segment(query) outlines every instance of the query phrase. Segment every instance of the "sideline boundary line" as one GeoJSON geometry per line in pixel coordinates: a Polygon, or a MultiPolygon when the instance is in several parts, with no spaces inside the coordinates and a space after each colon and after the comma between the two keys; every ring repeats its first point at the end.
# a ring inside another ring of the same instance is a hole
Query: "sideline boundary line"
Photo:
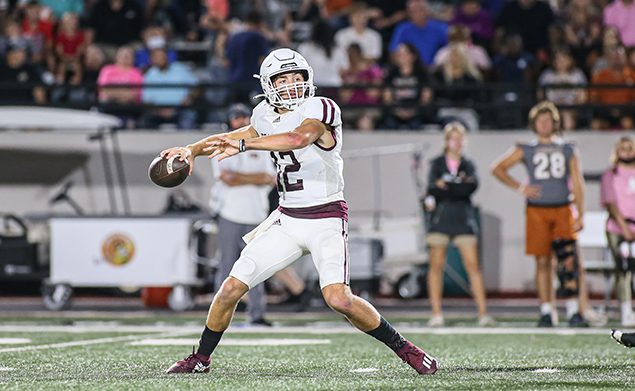
{"type": "MultiPolygon", "coordinates": [[[[546,328],[524,327],[453,327],[431,328],[406,325],[400,326],[398,322],[395,326],[401,334],[411,334],[453,335],[457,334],[470,335],[496,335],[500,334],[511,335],[610,335],[610,327],[602,328],[568,328],[562,327],[546,328]]],[[[48,332],[71,333],[86,333],[113,332],[115,326],[117,332],[128,333],[166,333],[166,337],[176,332],[176,335],[199,334],[204,326],[200,325],[115,325],[86,325],[64,326],[30,325],[0,325],[0,333],[26,333],[48,332]]],[[[355,328],[342,324],[311,324],[304,326],[275,326],[271,327],[253,326],[231,326],[226,333],[239,334],[283,334],[287,333],[308,334],[353,334],[362,332],[355,328]]],[[[126,336],[135,339],[138,336],[126,336]]]]}
{"type": "Polygon", "coordinates": [[[60,343],[40,345],[34,345],[8,348],[0,349],[0,353],[30,351],[48,349],[72,347],[77,346],[82,346],[99,344],[132,341],[150,338],[158,338],[171,337],[186,334],[191,334],[188,332],[179,331],[181,332],[172,332],[156,334],[132,335],[94,339],[88,340],[72,341],[60,343]]]}

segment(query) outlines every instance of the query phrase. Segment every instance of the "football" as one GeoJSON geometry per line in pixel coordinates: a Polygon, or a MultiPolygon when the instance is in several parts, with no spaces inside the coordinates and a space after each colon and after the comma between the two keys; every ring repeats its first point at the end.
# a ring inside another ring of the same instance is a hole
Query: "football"
{"type": "Polygon", "coordinates": [[[176,155],[168,159],[165,159],[158,155],[151,163],[148,170],[148,176],[154,183],[162,187],[171,188],[179,185],[185,181],[188,176],[190,165],[185,161],[179,160],[179,155],[176,155]]]}

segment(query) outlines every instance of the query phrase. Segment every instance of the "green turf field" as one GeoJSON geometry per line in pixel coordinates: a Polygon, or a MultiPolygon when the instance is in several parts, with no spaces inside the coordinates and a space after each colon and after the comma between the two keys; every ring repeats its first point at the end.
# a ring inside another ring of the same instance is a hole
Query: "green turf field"
{"type": "Polygon", "coordinates": [[[521,389],[548,390],[596,389],[635,390],[635,349],[629,350],[617,345],[604,330],[583,331],[583,335],[564,328],[564,334],[531,334],[533,329],[505,327],[496,329],[456,328],[434,330],[435,334],[427,334],[424,327],[408,327],[404,335],[440,359],[440,371],[434,376],[419,376],[384,346],[368,336],[346,328],[344,323],[333,323],[337,329],[312,327],[275,328],[270,332],[259,330],[239,329],[225,334],[226,344],[219,347],[214,355],[211,374],[167,375],[162,372],[176,360],[189,354],[188,342],[198,339],[197,325],[162,325],[136,329],[139,325],[120,325],[113,323],[99,323],[66,330],[64,326],[46,327],[40,322],[31,326],[27,323],[11,322],[16,328],[0,333],[0,363],[0,389],[5,390],[162,390],[362,390],[407,389],[411,390],[488,389],[500,390],[521,389]],[[281,340],[294,343],[310,342],[314,344],[282,346],[259,346],[263,341],[277,343],[281,340]],[[176,346],[147,346],[148,339],[177,342],[176,346]],[[29,338],[30,342],[9,344],[6,339],[29,338]]]}

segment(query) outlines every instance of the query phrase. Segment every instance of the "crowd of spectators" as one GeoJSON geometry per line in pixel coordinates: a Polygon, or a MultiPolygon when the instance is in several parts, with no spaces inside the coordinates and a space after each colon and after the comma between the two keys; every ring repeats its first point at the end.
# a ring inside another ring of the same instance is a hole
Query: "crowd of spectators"
{"type": "Polygon", "coordinates": [[[254,104],[260,83],[251,76],[258,72],[260,62],[272,47],[291,46],[303,54],[315,70],[315,82],[321,94],[330,96],[346,107],[344,120],[349,127],[359,129],[419,129],[458,120],[472,130],[482,127],[503,128],[523,126],[526,109],[538,99],[548,98],[562,107],[564,128],[573,129],[588,127],[600,130],[633,128],[635,84],[635,0],[367,0],[0,0],[0,104],[46,104],[80,108],[89,104],[124,118],[128,127],[158,127],[166,124],[188,129],[209,122],[224,122],[224,107],[235,102],[254,104]]]}

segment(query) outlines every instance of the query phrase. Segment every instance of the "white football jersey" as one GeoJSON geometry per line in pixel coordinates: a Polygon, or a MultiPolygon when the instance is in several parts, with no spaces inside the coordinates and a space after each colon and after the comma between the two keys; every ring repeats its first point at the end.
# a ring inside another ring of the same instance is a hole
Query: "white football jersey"
{"type": "Polygon", "coordinates": [[[278,191],[280,195],[280,206],[287,208],[298,208],[316,206],[344,200],[343,193],[344,186],[343,173],[343,161],[340,154],[342,146],[342,125],[340,108],[334,101],[328,98],[315,96],[307,99],[297,109],[281,114],[277,113],[271,105],[263,101],[254,108],[251,119],[251,126],[262,136],[277,134],[293,131],[306,119],[316,119],[330,126],[336,143],[332,148],[323,148],[315,143],[303,148],[285,152],[271,152],[271,156],[277,168],[278,191]]]}

